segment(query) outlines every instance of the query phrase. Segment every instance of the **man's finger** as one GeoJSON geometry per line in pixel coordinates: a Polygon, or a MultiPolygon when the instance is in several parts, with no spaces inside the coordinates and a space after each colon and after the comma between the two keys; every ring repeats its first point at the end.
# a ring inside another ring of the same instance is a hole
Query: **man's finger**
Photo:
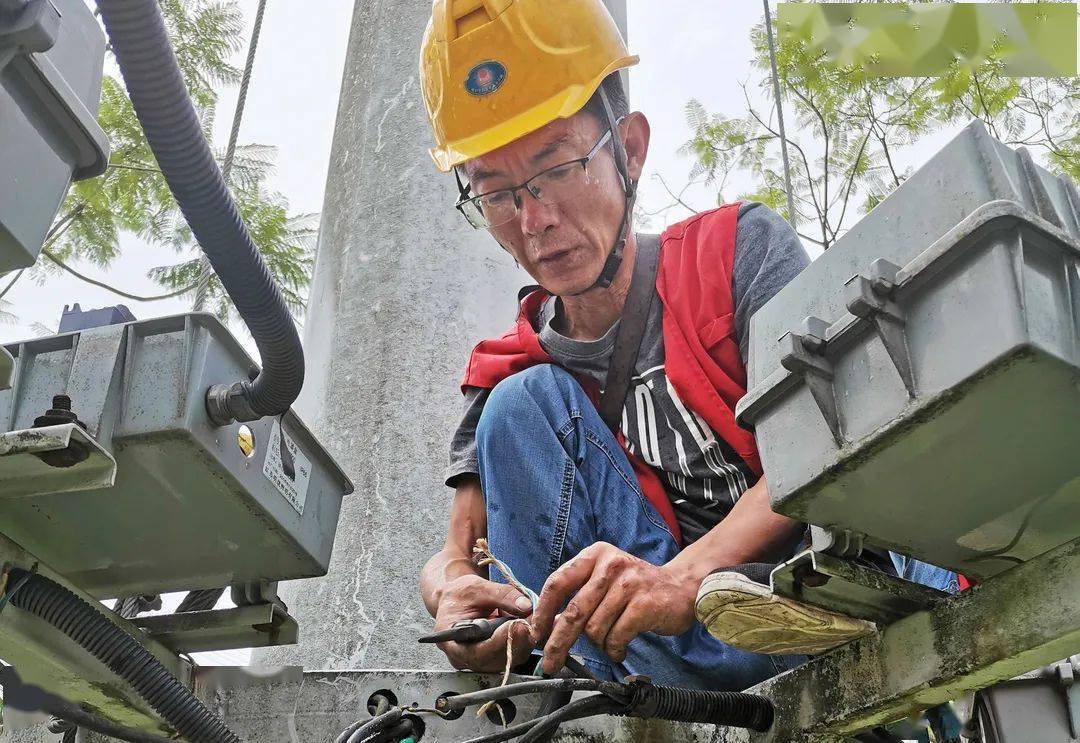
{"type": "Polygon", "coordinates": [[[527,657],[534,646],[526,625],[519,622],[508,622],[496,630],[490,639],[473,643],[446,642],[438,644],[450,661],[453,667],[459,670],[467,669],[480,672],[502,672],[506,663],[507,634],[511,632],[512,642],[512,664],[516,665],[527,657]]]}
{"type": "Polygon", "coordinates": [[[538,604],[531,618],[534,638],[541,642],[550,632],[556,616],[570,595],[582,587],[591,578],[597,557],[587,549],[560,567],[549,576],[541,592],[538,604]]]}
{"type": "Polygon", "coordinates": [[[598,649],[604,649],[608,634],[624,611],[631,598],[631,594],[627,591],[625,586],[621,586],[619,581],[616,582],[593,612],[584,629],[585,634],[598,649]]]}
{"type": "Polygon", "coordinates": [[[531,600],[514,587],[510,585],[489,581],[476,584],[476,594],[470,598],[479,605],[488,610],[497,609],[515,616],[528,616],[532,610],[531,600]]]}
{"type": "Polygon", "coordinates": [[[653,612],[637,601],[627,606],[611,628],[601,649],[612,661],[619,662],[625,661],[627,645],[637,636],[651,627],[653,618],[646,615],[653,612]]]}
{"type": "Polygon", "coordinates": [[[595,610],[605,599],[611,589],[613,576],[612,570],[597,564],[591,577],[570,601],[554,621],[551,632],[544,644],[544,668],[546,673],[555,673],[561,668],[570,649],[584,631],[595,610]]]}

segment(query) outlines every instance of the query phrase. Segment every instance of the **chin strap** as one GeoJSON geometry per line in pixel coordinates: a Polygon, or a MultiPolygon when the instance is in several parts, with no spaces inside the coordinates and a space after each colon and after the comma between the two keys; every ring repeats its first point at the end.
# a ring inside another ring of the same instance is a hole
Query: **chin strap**
{"type": "Polygon", "coordinates": [[[609,128],[612,134],[611,138],[616,168],[623,183],[625,201],[624,212],[616,238],[599,275],[595,282],[585,289],[570,296],[578,296],[596,288],[605,288],[610,286],[622,263],[625,244],[629,234],[636,195],[636,182],[631,180],[628,173],[626,155],[619,130],[607,95],[602,85],[599,89],[600,97],[603,104],[609,128]]]}

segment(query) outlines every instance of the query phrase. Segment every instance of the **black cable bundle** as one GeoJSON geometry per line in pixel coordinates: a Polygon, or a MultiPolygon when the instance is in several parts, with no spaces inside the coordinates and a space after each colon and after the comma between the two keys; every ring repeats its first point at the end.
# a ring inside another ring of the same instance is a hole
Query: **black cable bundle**
{"type": "Polygon", "coordinates": [[[142,645],[86,602],[62,586],[43,576],[16,568],[10,572],[6,596],[12,605],[36,616],[62,632],[93,655],[137,691],[159,715],[191,743],[240,743],[239,738],[142,645]]]}

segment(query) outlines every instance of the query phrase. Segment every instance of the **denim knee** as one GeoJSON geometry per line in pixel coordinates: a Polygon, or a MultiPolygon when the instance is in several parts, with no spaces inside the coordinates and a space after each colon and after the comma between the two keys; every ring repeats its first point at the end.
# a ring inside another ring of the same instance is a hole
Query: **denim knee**
{"type": "Polygon", "coordinates": [[[522,422],[542,416],[549,419],[552,410],[569,410],[576,406],[572,398],[577,394],[585,395],[576,381],[569,373],[560,367],[550,364],[540,364],[521,371],[504,379],[493,388],[486,402],[477,426],[476,436],[478,447],[482,450],[494,443],[506,445],[508,433],[511,437],[520,433],[522,422]]]}

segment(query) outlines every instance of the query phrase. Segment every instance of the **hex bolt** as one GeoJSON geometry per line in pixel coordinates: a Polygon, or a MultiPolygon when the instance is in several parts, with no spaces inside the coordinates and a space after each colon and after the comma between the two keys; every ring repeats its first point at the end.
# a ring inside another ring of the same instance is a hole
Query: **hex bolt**
{"type": "Polygon", "coordinates": [[[58,410],[71,411],[71,401],[70,396],[63,394],[53,396],[52,401],[52,408],[58,410]]]}

